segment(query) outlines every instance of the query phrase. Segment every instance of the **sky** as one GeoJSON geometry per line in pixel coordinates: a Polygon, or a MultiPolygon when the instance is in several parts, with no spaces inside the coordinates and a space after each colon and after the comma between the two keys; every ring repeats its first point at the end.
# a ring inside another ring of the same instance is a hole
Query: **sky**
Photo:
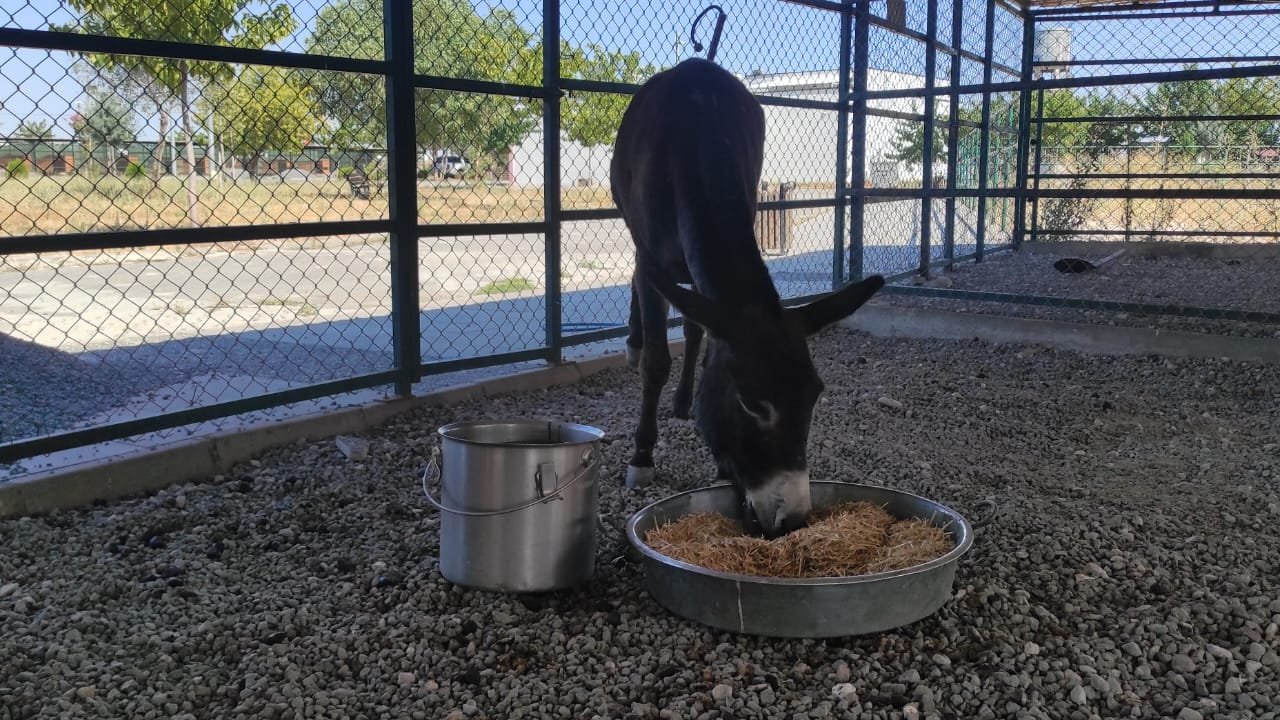
{"type": "MultiPolygon", "coordinates": [[[[839,20],[835,13],[777,0],[719,0],[728,16],[717,60],[735,72],[763,71],[771,73],[834,69],[838,66],[839,20]]],[[[1193,58],[1199,56],[1280,54],[1280,19],[1280,15],[1238,18],[1097,23],[1071,23],[1074,55],[1079,58],[1156,57],[1193,58]]],[[[688,41],[689,25],[712,0],[652,0],[644,1],[561,0],[561,37],[574,44],[597,43],[609,48],[640,53],[648,63],[661,67],[695,54],[688,41]]],[[[53,123],[62,135],[69,134],[67,119],[82,93],[79,83],[68,71],[73,58],[67,54],[0,47],[0,135],[9,134],[21,120],[38,119],[53,123]]],[[[53,23],[74,21],[75,17],[62,0],[8,0],[0,11],[0,25],[41,30],[53,23]]],[[[922,45],[873,27],[871,66],[920,73],[925,58],[922,45]]],[[[302,50],[318,9],[330,0],[283,0],[290,5],[301,27],[275,49],[302,50]]],[[[1001,11],[996,32],[997,59],[1009,65],[1018,65],[1021,31],[1014,19],[1001,11]]],[[[491,6],[513,10],[531,30],[542,26],[540,0],[472,0],[479,13],[486,14],[491,6]]],[[[983,2],[971,0],[965,4],[962,26],[963,47],[979,53],[982,48],[983,2]]],[[[908,0],[908,27],[925,30],[925,4],[920,0],[908,0]]],[[[942,2],[939,12],[940,35],[950,37],[951,3],[942,2]]],[[[963,62],[962,83],[980,82],[980,63],[963,62]]],[[[708,43],[715,20],[710,15],[699,28],[699,40],[708,43]]],[[[945,82],[947,62],[940,56],[938,78],[945,82]]],[[[1126,68],[1134,71],[1171,69],[1169,65],[1126,68]]],[[[1115,67],[1075,71],[1078,74],[1116,71],[1115,67]]],[[[456,41],[442,33],[442,43],[456,41]]]]}

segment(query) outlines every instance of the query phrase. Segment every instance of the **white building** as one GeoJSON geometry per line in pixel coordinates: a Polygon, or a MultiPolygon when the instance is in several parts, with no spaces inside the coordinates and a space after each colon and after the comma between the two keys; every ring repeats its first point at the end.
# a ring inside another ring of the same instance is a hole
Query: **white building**
{"type": "MultiPolygon", "coordinates": [[[[837,115],[834,111],[765,105],[766,135],[762,180],[775,184],[783,182],[831,184],[836,166],[837,115]]],[[[755,95],[823,102],[835,102],[838,98],[838,70],[766,75],[748,75],[740,79],[755,95]]],[[[608,186],[612,148],[607,146],[585,147],[561,135],[561,187],[580,185],[608,186]]],[[[886,160],[900,119],[871,116],[867,118],[867,178],[896,174],[901,177],[919,177],[920,167],[886,160]]],[[[511,151],[508,178],[516,185],[539,186],[543,185],[543,153],[541,132],[533,132],[511,151]]],[[[924,76],[873,69],[868,74],[868,90],[892,90],[924,87],[924,76]]],[[[924,102],[917,97],[874,101],[873,107],[893,111],[921,114],[924,102]]],[[[947,97],[938,97],[934,111],[941,115],[947,113],[947,97]]],[[[934,132],[946,132],[940,126],[934,132]]]]}

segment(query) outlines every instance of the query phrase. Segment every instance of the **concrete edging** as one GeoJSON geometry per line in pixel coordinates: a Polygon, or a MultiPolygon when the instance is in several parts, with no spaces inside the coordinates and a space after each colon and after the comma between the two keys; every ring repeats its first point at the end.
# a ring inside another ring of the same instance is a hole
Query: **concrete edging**
{"type": "MultiPolygon", "coordinates": [[[[10,518],[89,505],[93,503],[154,492],[170,486],[208,479],[275,447],[342,434],[355,434],[380,426],[393,417],[418,408],[445,406],[476,399],[569,385],[605,370],[626,366],[624,353],[611,354],[507,375],[442,389],[414,397],[389,399],[356,407],[310,413],[280,422],[265,422],[135,453],[42,472],[0,484],[0,518],[10,518]]],[[[672,355],[684,352],[684,340],[670,342],[672,355]]]]}
{"type": "Polygon", "coordinates": [[[845,327],[882,337],[961,340],[977,338],[994,343],[1040,345],[1092,354],[1129,355],[1156,355],[1187,358],[1226,358],[1238,361],[1280,363],[1280,341],[1263,338],[1222,336],[1182,331],[1165,331],[1155,329],[1104,325],[893,306],[884,304],[868,304],[842,323],[845,327]]]}

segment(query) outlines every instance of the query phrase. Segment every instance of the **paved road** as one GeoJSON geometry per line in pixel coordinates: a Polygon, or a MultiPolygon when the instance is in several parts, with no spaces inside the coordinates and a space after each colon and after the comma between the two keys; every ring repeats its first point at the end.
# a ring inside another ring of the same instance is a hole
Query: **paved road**
{"type": "MultiPolygon", "coordinates": [[[[287,245],[266,250],[179,256],[161,252],[107,264],[39,264],[21,271],[0,272],[0,334],[67,357],[59,372],[82,372],[76,387],[103,386],[100,407],[82,401],[66,414],[95,422],[158,412],[387,369],[391,364],[390,290],[387,245],[374,241],[334,246],[287,245]]],[[[545,341],[543,238],[539,235],[445,238],[424,243],[421,255],[422,354],[427,361],[444,361],[541,347],[545,341]]],[[[626,322],[632,244],[620,220],[566,223],[563,230],[563,325],[567,335],[626,322]]],[[[830,290],[833,211],[815,210],[796,221],[793,245],[785,255],[766,258],[781,293],[788,298],[830,290]]],[[[870,205],[867,215],[866,271],[890,273],[907,269],[918,261],[918,204],[905,202],[870,205]]],[[[0,377],[0,383],[21,386],[15,379],[0,377]]]]}

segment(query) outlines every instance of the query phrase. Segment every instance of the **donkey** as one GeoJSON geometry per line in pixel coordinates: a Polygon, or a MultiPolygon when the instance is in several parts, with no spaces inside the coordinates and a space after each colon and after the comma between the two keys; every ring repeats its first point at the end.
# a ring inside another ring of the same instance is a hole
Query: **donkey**
{"type": "Polygon", "coordinates": [[[611,165],[611,190],[635,245],[637,264],[633,276],[627,355],[639,366],[643,399],[626,480],[629,487],[641,486],[654,478],[653,450],[657,440],[657,404],[672,367],[666,332],[670,305],[684,316],[686,353],[673,404],[676,417],[689,418],[697,359],[705,334],[707,349],[697,393],[696,426],[716,462],[718,479],[733,484],[748,532],[775,538],[804,525],[811,508],[806,450],[813,411],[824,388],[809,355],[807,337],[853,313],[885,285],[882,276],[872,276],[804,306],[785,310],[760,253],[754,229],[763,159],[765,124],[763,109],[739,79],[710,61],[693,58],[654,75],[638,90],[623,116],[611,165]]]}

